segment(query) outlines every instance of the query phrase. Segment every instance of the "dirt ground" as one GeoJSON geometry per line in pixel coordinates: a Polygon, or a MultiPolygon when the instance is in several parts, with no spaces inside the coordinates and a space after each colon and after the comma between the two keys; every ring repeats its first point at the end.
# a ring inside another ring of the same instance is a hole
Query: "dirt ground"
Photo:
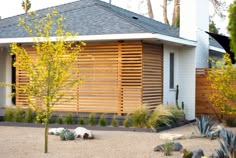
{"type": "MultiPolygon", "coordinates": [[[[156,158],[165,157],[162,152],[154,152],[153,149],[156,145],[166,142],[164,140],[160,140],[159,137],[160,133],[176,133],[183,134],[188,137],[191,133],[196,131],[193,125],[187,125],[158,133],[138,132],[116,131],[93,131],[95,139],[91,140],[87,140],[77,139],[73,141],[61,141],[59,137],[51,135],[49,137],[49,153],[45,154],[43,152],[43,142],[44,128],[22,127],[14,127],[0,126],[0,157],[3,158],[72,158],[156,158]]],[[[190,139],[177,140],[187,149],[193,150],[201,148],[204,150],[205,155],[209,156],[215,149],[219,148],[218,140],[212,140],[200,138],[190,139]]],[[[180,157],[180,152],[173,152],[171,157],[176,158],[180,157]]],[[[235,132],[235,129],[230,129],[235,132]]]]}

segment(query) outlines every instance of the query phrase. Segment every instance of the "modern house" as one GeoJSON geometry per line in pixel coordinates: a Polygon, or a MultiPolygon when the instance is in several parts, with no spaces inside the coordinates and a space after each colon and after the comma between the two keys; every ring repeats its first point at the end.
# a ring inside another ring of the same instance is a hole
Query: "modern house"
{"type": "MultiPolygon", "coordinates": [[[[209,16],[208,1],[204,0],[181,0],[181,17],[180,28],[175,28],[154,20],[98,0],[81,0],[55,7],[66,18],[65,25],[68,31],[80,33],[76,40],[85,42],[86,46],[83,48],[82,52],[78,53],[79,59],[78,63],[80,70],[80,76],[84,78],[84,83],[78,87],[77,94],[75,98],[65,104],[59,104],[54,108],[57,110],[82,112],[125,113],[131,113],[141,105],[145,104],[148,108],[153,109],[160,104],[175,104],[176,85],[179,85],[179,101],[184,102],[185,108],[186,118],[190,120],[195,118],[195,92],[196,68],[203,68],[208,67],[208,60],[209,56],[224,52],[223,48],[214,40],[209,40],[209,36],[204,32],[208,30],[209,16]]],[[[22,84],[26,78],[24,74],[19,69],[15,71],[12,67],[12,60],[9,51],[10,44],[14,42],[19,43],[30,51],[30,47],[34,41],[18,26],[18,21],[19,17],[26,17],[26,14],[0,20],[0,82],[16,82],[16,84],[22,84]]],[[[11,93],[11,88],[7,87],[0,87],[0,107],[4,107],[13,104],[11,98],[7,95],[11,93]]],[[[16,106],[22,106],[27,104],[26,97],[21,94],[16,92],[16,106]]],[[[44,9],[37,12],[43,17],[48,9],[44,9]]]]}

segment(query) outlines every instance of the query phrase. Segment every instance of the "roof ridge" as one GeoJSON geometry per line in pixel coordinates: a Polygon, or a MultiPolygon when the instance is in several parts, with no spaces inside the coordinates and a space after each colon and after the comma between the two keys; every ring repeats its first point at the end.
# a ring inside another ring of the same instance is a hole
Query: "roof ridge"
{"type": "Polygon", "coordinates": [[[146,25],[150,26],[155,27],[155,25],[144,21],[136,21],[140,18],[139,17],[144,19],[147,20],[157,23],[165,27],[166,28],[162,30],[175,29],[179,29],[177,28],[169,25],[156,20],[145,16],[131,11],[120,7],[115,5],[110,4],[106,2],[99,0],[92,0],[97,2],[95,4],[99,5],[105,8],[106,8],[106,10],[113,13],[117,15],[121,18],[125,20],[131,24],[140,28],[146,31],[148,31],[149,30],[143,27],[143,26],[139,24],[140,22],[145,24],[146,25]],[[134,15],[135,16],[131,17],[130,18],[124,15],[121,14],[123,13],[119,13],[119,11],[113,9],[116,9],[121,10],[134,15]],[[132,22],[130,21],[131,19],[132,21],[132,22]],[[135,19],[136,18],[138,19],[135,19]]]}

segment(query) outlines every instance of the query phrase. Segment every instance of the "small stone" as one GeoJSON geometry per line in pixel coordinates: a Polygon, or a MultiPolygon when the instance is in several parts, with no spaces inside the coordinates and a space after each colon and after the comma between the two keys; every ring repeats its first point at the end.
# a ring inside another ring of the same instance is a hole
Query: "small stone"
{"type": "Polygon", "coordinates": [[[202,158],[204,155],[204,153],[202,149],[199,149],[192,152],[193,153],[192,158],[202,158]]]}
{"type": "Polygon", "coordinates": [[[170,140],[171,141],[179,139],[183,139],[184,138],[183,134],[175,134],[165,133],[161,133],[160,135],[160,139],[165,140],[170,140]]]}
{"type": "MultiPolygon", "coordinates": [[[[181,143],[177,142],[173,142],[172,145],[172,151],[179,151],[183,149],[183,147],[181,143]]],[[[159,144],[161,145],[157,145],[154,149],[154,151],[163,151],[163,149],[165,145],[166,144],[159,144]]]]}

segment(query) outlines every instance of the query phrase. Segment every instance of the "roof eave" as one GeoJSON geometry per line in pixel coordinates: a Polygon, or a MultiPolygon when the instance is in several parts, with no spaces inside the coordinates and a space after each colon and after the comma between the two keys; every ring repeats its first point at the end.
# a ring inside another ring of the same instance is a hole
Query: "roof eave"
{"type": "Polygon", "coordinates": [[[217,52],[223,53],[227,52],[222,48],[220,48],[213,46],[209,46],[209,49],[217,52]]]}
{"type": "MultiPolygon", "coordinates": [[[[196,46],[196,41],[192,41],[175,37],[167,36],[168,35],[163,35],[156,33],[132,33],[128,34],[114,34],[94,35],[82,35],[74,37],[68,40],[81,41],[85,42],[94,41],[103,41],[122,40],[138,40],[153,39],[160,40],[164,42],[168,42],[190,46],[196,46]]],[[[45,41],[46,38],[39,38],[27,37],[23,37],[21,38],[0,38],[0,44],[20,43],[31,43],[35,42],[35,38],[36,40],[41,42],[45,41]]],[[[53,41],[57,41],[59,37],[51,37],[50,39],[53,41]]]]}

